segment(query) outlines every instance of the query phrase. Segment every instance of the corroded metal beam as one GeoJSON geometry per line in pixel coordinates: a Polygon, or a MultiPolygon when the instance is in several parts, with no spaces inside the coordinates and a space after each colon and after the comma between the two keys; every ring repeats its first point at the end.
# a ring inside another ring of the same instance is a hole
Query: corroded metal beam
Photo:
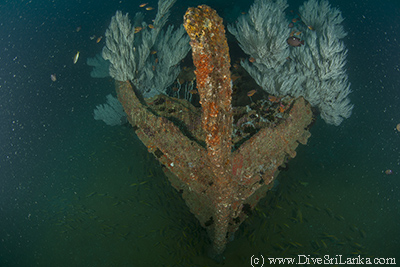
{"type": "Polygon", "coordinates": [[[230,60],[229,51],[222,19],[217,15],[216,11],[205,5],[201,5],[196,8],[189,8],[184,17],[184,26],[191,40],[190,44],[192,48],[193,61],[196,68],[195,72],[202,110],[202,125],[203,129],[206,134],[207,154],[211,163],[211,169],[214,175],[213,185],[210,189],[209,196],[213,198],[212,205],[214,212],[213,220],[215,224],[211,232],[214,248],[216,254],[221,254],[225,247],[228,228],[228,224],[232,214],[231,204],[233,200],[237,187],[237,181],[232,179],[232,157],[231,153],[232,147],[232,110],[231,103],[232,85],[230,75],[230,60]]]}

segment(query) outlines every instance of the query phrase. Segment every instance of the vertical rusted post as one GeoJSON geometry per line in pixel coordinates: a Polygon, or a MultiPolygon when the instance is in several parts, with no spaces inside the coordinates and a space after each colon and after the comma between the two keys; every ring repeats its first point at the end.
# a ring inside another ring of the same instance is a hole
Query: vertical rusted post
{"type": "Polygon", "coordinates": [[[210,188],[214,206],[214,227],[212,227],[213,243],[214,254],[222,254],[227,241],[228,224],[231,216],[231,206],[233,194],[235,193],[236,185],[232,180],[231,155],[232,137],[232,118],[231,95],[232,92],[230,74],[230,62],[229,51],[222,19],[217,15],[216,11],[205,5],[201,5],[196,8],[189,8],[184,17],[184,26],[191,40],[192,52],[194,64],[196,68],[197,87],[200,95],[200,102],[202,106],[202,126],[206,136],[207,152],[214,177],[213,184],[210,188]]]}

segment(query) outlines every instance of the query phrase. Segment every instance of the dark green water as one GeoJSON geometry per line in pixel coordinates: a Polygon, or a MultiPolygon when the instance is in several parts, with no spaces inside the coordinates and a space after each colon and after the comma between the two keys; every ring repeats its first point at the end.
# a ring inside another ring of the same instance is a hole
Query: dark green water
{"type": "MultiPolygon", "coordinates": [[[[158,163],[137,138],[130,127],[111,127],[93,119],[93,108],[106,100],[104,96],[115,91],[112,78],[94,79],[90,77],[86,59],[100,52],[104,42],[97,43],[88,37],[103,35],[115,10],[132,13],[139,12],[138,1],[45,1],[3,1],[0,6],[0,167],[0,266],[220,266],[207,257],[208,237],[176,191],[170,185],[158,163]],[[80,51],[80,60],[74,65],[72,61],[76,51],[80,51]],[[52,82],[49,76],[57,74],[57,81],[52,82]]],[[[345,18],[344,25],[349,34],[344,40],[348,48],[348,72],[353,92],[350,97],[355,106],[352,116],[337,127],[328,125],[319,118],[312,128],[309,143],[298,148],[296,158],[290,161],[288,170],[280,173],[278,190],[269,193],[250,218],[245,221],[225,251],[225,266],[250,266],[250,256],[279,257],[296,257],[301,254],[315,257],[340,255],[399,259],[400,213],[400,158],[399,154],[400,134],[395,128],[400,121],[399,6],[396,1],[330,1],[332,5],[340,8],[345,18]],[[394,171],[390,176],[383,173],[388,169],[394,171]]],[[[228,21],[234,21],[236,9],[246,11],[251,2],[206,1],[228,21]]],[[[188,5],[178,0],[172,11],[170,23],[179,23],[188,5]]],[[[155,11],[146,15],[149,20],[155,16],[155,11]]],[[[189,6],[198,5],[200,1],[192,1],[189,6]]]]}

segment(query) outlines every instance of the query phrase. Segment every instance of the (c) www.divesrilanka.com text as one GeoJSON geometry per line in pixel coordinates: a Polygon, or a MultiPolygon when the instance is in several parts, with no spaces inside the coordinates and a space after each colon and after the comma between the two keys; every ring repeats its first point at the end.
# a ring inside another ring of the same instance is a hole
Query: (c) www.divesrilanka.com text
{"type": "Polygon", "coordinates": [[[258,257],[254,255],[249,259],[252,267],[268,265],[272,265],[277,264],[277,265],[286,264],[304,264],[323,265],[327,264],[348,265],[360,265],[367,264],[371,265],[374,264],[378,265],[382,264],[389,264],[396,265],[396,258],[381,258],[377,257],[375,258],[365,257],[361,257],[361,255],[354,257],[344,257],[341,255],[336,255],[332,258],[329,254],[322,257],[311,257],[311,255],[300,255],[296,258],[291,257],[281,258],[269,258],[271,257],[266,258],[262,255],[258,257]]]}

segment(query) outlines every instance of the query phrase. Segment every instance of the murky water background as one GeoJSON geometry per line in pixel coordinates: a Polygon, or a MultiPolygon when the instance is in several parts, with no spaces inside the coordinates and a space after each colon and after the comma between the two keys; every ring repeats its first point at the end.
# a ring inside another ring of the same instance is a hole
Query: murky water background
{"type": "MultiPolygon", "coordinates": [[[[112,79],[92,79],[85,61],[101,51],[103,44],[90,40],[91,35],[102,35],[116,9],[133,14],[139,10],[137,2],[103,3],[102,8],[95,8],[98,2],[84,1],[60,2],[8,1],[0,5],[0,38],[2,46],[0,73],[0,266],[219,266],[207,257],[208,237],[176,191],[169,184],[158,163],[137,138],[130,127],[110,127],[93,119],[93,108],[104,101],[107,94],[115,92],[112,79]],[[80,50],[80,58],[74,66],[72,58],[80,50]],[[57,81],[51,80],[50,74],[56,74],[57,81]]],[[[300,254],[316,257],[331,255],[374,257],[399,257],[399,211],[400,133],[395,129],[400,120],[398,47],[399,43],[399,6],[395,0],[382,3],[375,1],[331,1],[332,6],[338,6],[346,19],[344,25],[349,34],[345,41],[348,48],[348,70],[353,92],[350,97],[355,106],[352,116],[338,127],[328,126],[319,118],[312,129],[308,145],[299,147],[296,158],[290,161],[288,170],[280,172],[278,190],[269,192],[250,218],[245,221],[226,250],[226,266],[250,266],[251,255],[274,257],[295,257],[300,254]],[[389,176],[383,172],[388,169],[393,171],[389,176]]],[[[246,11],[250,2],[220,3],[208,2],[228,21],[234,19],[235,10],[246,11]]],[[[177,23],[188,6],[178,0],[170,23],[177,23]]]]}

